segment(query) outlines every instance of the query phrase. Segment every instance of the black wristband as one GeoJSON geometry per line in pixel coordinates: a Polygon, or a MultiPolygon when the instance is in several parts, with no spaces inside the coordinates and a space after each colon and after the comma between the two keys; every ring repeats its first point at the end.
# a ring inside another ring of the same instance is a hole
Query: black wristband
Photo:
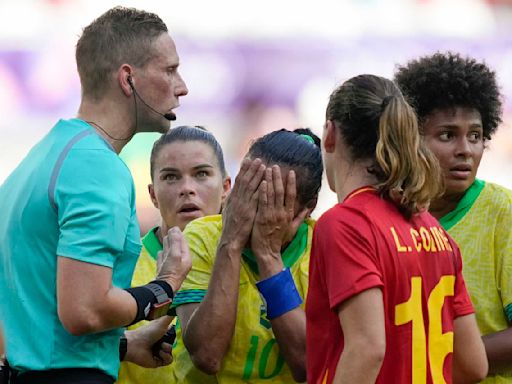
{"type": "Polygon", "coordinates": [[[135,319],[128,325],[131,325],[147,318],[153,306],[170,300],[174,296],[172,288],[168,283],[162,280],[155,280],[143,286],[135,287],[126,289],[134,298],[137,304],[137,313],[135,319]]]}
{"type": "Polygon", "coordinates": [[[161,287],[166,293],[168,297],[168,298],[173,299],[174,297],[174,293],[171,285],[165,281],[163,280],[154,280],[149,283],[148,284],[148,285],[153,284],[155,284],[161,287]]]}
{"type": "Polygon", "coordinates": [[[157,302],[157,298],[152,291],[144,286],[129,288],[125,290],[130,293],[134,298],[137,304],[137,313],[135,319],[128,325],[131,325],[145,319],[151,308],[151,306],[157,302]]]}
{"type": "Polygon", "coordinates": [[[125,335],[123,334],[120,339],[119,350],[119,360],[123,362],[127,352],[127,339],[125,335]]]}

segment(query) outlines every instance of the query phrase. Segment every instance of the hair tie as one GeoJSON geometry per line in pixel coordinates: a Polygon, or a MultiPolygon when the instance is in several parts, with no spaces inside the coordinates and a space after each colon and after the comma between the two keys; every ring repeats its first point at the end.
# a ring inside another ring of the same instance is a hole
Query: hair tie
{"type": "Polygon", "coordinates": [[[391,100],[396,96],[392,95],[388,95],[383,98],[381,105],[381,112],[385,112],[384,111],[388,105],[391,100]]]}
{"type": "Polygon", "coordinates": [[[305,134],[300,134],[301,138],[302,137],[309,142],[313,144],[315,144],[315,142],[313,138],[309,135],[305,134]]]}

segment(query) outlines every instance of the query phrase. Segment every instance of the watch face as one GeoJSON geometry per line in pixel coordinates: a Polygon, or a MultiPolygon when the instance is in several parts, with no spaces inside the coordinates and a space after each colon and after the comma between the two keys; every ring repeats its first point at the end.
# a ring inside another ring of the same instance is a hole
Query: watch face
{"type": "Polygon", "coordinates": [[[167,315],[167,313],[172,302],[172,301],[173,300],[169,299],[168,300],[162,303],[153,304],[149,313],[147,317],[146,316],[147,320],[153,320],[162,316],[167,315]]]}

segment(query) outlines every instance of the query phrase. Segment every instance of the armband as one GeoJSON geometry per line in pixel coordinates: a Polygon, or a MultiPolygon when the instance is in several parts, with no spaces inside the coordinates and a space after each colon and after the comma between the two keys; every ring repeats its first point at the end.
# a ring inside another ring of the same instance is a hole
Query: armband
{"type": "Polygon", "coordinates": [[[142,320],[152,320],[167,314],[174,295],[172,288],[168,283],[162,280],[154,280],[147,284],[142,286],[126,289],[134,298],[137,304],[137,314],[131,325],[142,320]]]}
{"type": "Polygon", "coordinates": [[[295,283],[291,274],[290,269],[287,268],[271,277],[256,283],[258,289],[264,299],[267,311],[267,318],[271,320],[284,314],[294,309],[302,304],[302,299],[297,290],[295,283]]]}

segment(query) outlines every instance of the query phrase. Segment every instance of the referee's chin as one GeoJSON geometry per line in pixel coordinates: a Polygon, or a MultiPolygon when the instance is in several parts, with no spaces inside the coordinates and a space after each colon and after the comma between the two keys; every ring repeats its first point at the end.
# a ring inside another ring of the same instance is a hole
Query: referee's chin
{"type": "Polygon", "coordinates": [[[168,120],[162,117],[162,121],[160,126],[160,130],[156,131],[163,134],[164,134],[170,131],[171,129],[171,121],[168,120]]]}
{"type": "Polygon", "coordinates": [[[138,132],[152,132],[156,133],[165,134],[170,131],[171,127],[171,122],[163,117],[161,117],[159,121],[155,121],[151,122],[151,125],[144,126],[140,126],[138,130],[138,132]]]}

